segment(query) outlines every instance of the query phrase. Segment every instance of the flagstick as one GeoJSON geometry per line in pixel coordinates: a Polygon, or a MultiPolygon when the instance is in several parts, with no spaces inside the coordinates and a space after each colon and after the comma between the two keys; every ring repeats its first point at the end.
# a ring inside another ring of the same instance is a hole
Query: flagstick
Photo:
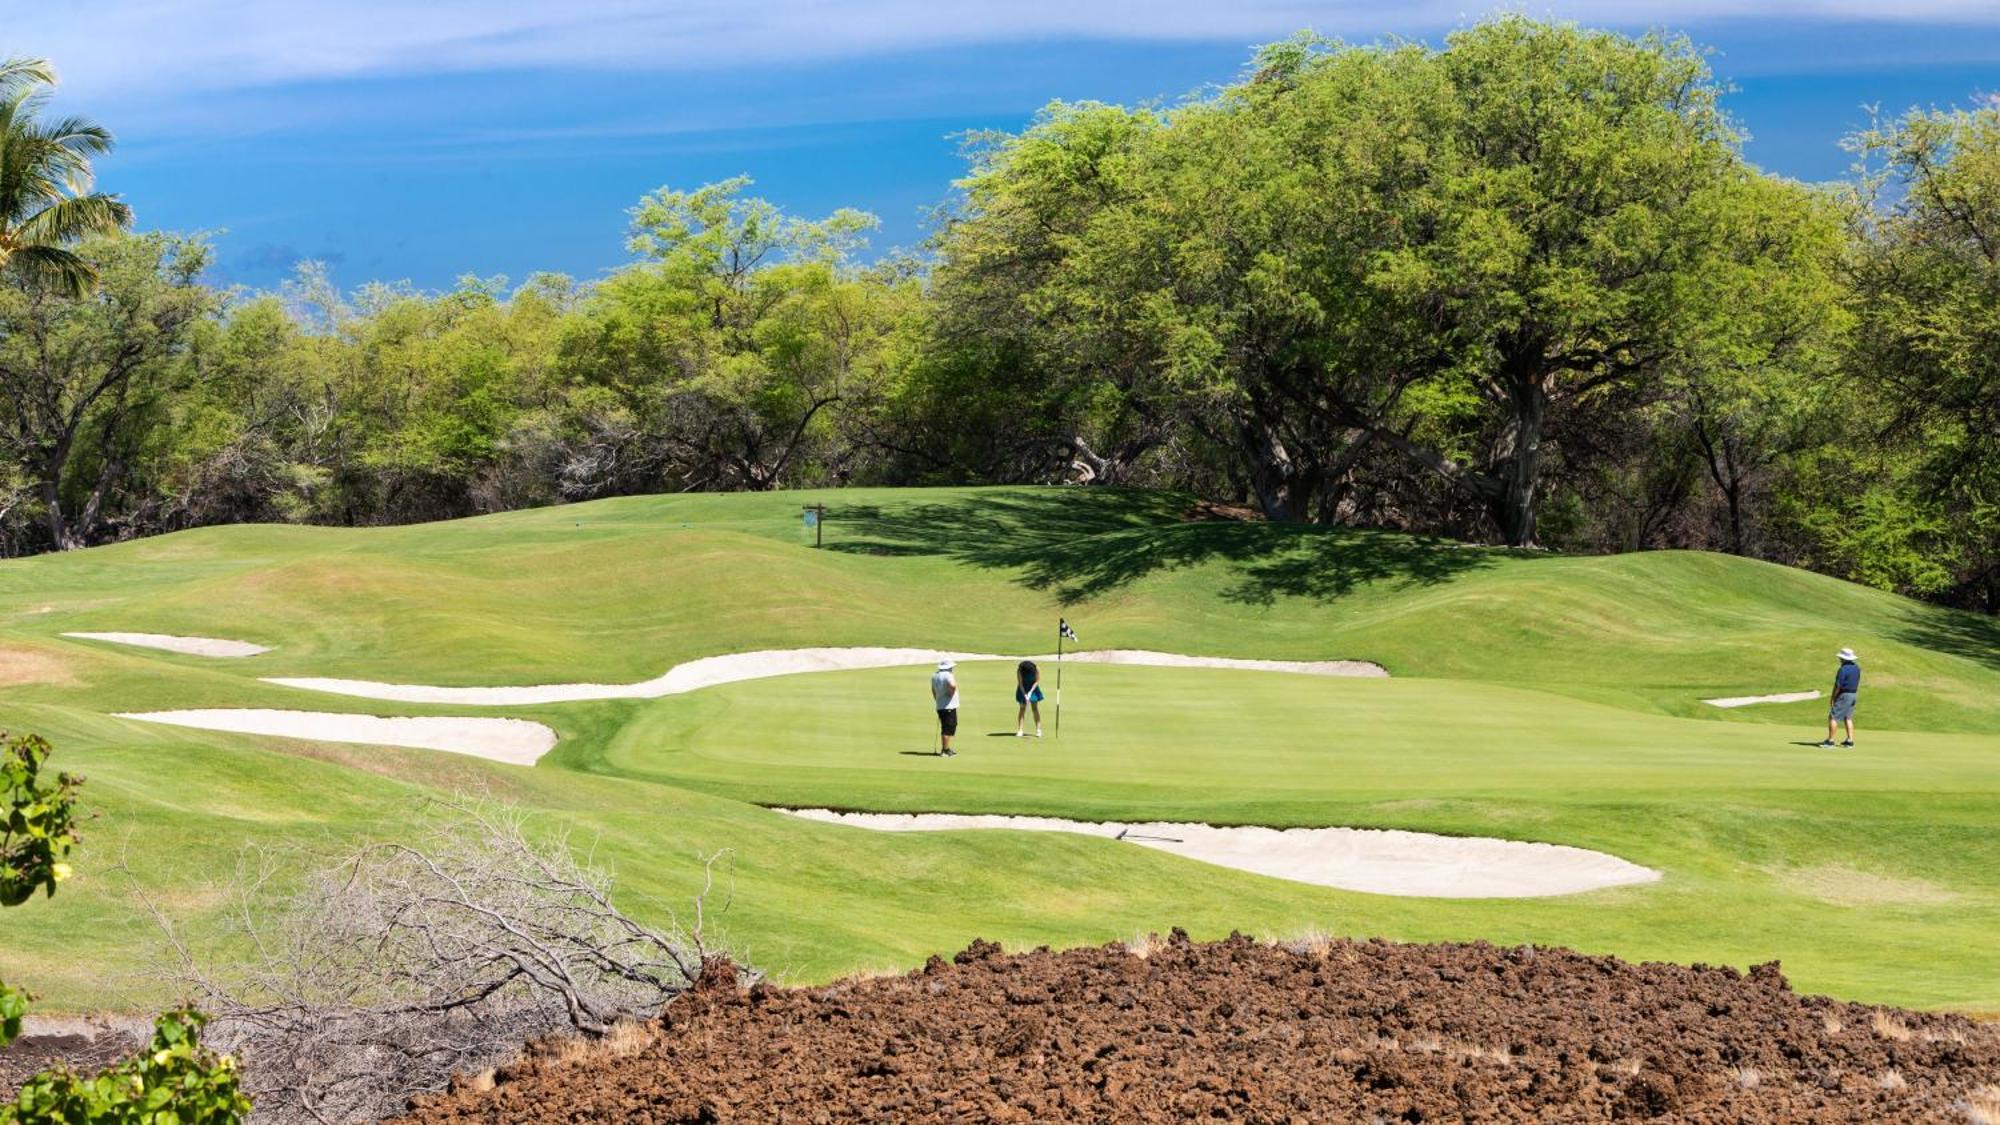
{"type": "Polygon", "coordinates": [[[1055,738],[1060,739],[1060,722],[1062,710],[1062,671],[1063,637],[1062,624],[1059,620],[1058,647],[1058,670],[1054,730],[1055,738]]]}

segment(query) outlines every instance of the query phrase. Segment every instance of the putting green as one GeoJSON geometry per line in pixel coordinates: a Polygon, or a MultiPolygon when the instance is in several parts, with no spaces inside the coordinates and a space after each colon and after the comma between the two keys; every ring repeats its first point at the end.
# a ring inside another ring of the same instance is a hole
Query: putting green
{"type": "Polygon", "coordinates": [[[979,935],[1017,944],[1099,941],[1179,924],[1198,934],[1329,932],[1565,944],[1632,957],[1745,963],[1779,957],[1798,986],[1863,999],[2000,1011],[2000,663],[1995,624],[1768,564],[1683,552],[1596,558],[1525,556],[1375,534],[1181,521],[1184,499],[1151,493],[1010,489],[639,498],[395,530],[225,527],[0,567],[0,723],[49,735],[99,813],[75,880],[56,899],[0,914],[0,976],[38,988],[56,1008],[153,1001],[159,989],[131,978],[155,942],[128,894],[136,886],[204,931],[245,845],[320,848],[395,832],[417,796],[477,789],[517,801],[616,867],[627,903],[655,917],[686,901],[708,852],[730,851],[729,937],[755,963],[802,980],[910,964],[979,935]],[[1382,898],[1285,883],[1095,839],[1003,832],[886,835],[776,816],[756,803],[1119,819],[1392,827],[1577,844],[1662,870],[1662,882],[1556,899],[1473,902],[1382,898]],[[1014,741],[1006,665],[965,665],[966,725],[959,759],[934,760],[922,668],[826,673],[729,684],[671,697],[484,709],[373,702],[269,686],[259,676],[328,676],[458,685],[639,681],[706,654],[818,645],[918,646],[999,652],[1047,650],[1058,612],[1076,622],[1086,644],[1248,658],[1376,660],[1397,679],[1351,680],[1198,669],[1068,666],[1063,740],[1014,741]],[[167,729],[110,718],[111,711],[258,706],[407,716],[493,715],[547,722],[564,740],[533,770],[432,753],[167,729]],[[1861,753],[1812,751],[1823,703],[1717,710],[1700,699],[1822,687],[1838,645],[1860,648],[1867,671],[1861,753]],[[274,651],[228,661],[61,639],[64,631],[137,631],[243,639],[274,651]],[[829,550],[806,547],[797,507],[827,501],[829,550]]]}

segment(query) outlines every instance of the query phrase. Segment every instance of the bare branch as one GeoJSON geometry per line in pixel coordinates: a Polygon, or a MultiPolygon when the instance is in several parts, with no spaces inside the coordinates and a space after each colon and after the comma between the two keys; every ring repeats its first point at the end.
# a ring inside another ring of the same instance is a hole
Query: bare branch
{"type": "Polygon", "coordinates": [[[654,1015],[717,959],[702,937],[723,851],[704,858],[703,883],[692,905],[693,926],[656,929],[626,915],[610,900],[611,881],[602,870],[580,864],[565,840],[530,838],[519,810],[461,799],[428,803],[413,840],[365,844],[294,883],[283,874],[299,868],[298,857],[259,853],[245,858],[235,882],[229,934],[217,951],[220,971],[199,961],[171,919],[154,909],[176,963],[172,980],[214,1016],[209,1039],[243,1058],[245,1083],[262,1117],[277,1121],[361,1122],[400,1112],[414,1095],[443,1089],[454,1075],[486,1069],[515,1055],[524,1043],[557,1034],[603,1035],[621,1020],[654,1015]]]}

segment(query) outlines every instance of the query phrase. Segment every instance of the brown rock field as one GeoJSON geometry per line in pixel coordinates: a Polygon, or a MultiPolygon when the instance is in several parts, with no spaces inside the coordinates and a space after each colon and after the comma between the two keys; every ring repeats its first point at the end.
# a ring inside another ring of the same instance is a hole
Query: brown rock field
{"type": "Polygon", "coordinates": [[[1956,1016],[1883,1009],[1793,993],[1775,963],[1750,970],[1628,962],[1556,949],[1329,940],[1278,946],[1239,937],[1204,945],[1178,933],[1164,941],[1008,956],[986,941],[906,975],[852,979],[824,987],[737,986],[734,968],[720,962],[653,1024],[613,1047],[543,1043],[518,1062],[417,1104],[409,1122],[1070,1122],[1226,1120],[1264,1122],[1600,1122],[1958,1122],[2000,1121],[2000,1027],[1956,1016]]]}

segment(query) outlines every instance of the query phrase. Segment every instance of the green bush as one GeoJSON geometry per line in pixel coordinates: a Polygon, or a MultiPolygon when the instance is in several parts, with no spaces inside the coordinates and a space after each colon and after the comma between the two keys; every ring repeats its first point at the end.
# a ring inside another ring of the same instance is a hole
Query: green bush
{"type": "MultiPolygon", "coordinates": [[[[241,1091],[233,1058],[201,1047],[198,1035],[207,1018],[190,1009],[177,1009],[159,1017],[146,1052],[88,1078],[62,1067],[31,1076],[11,1103],[0,1105],[0,1125],[231,1125],[246,1118],[251,1105],[241,1091]]],[[[39,889],[51,896],[71,872],[65,858],[79,841],[74,800],[83,780],[65,773],[46,781],[41,770],[52,749],[40,736],[0,737],[0,908],[22,905],[39,889]]],[[[19,1035],[29,996],[0,982],[0,1048],[19,1035]]]]}
{"type": "Polygon", "coordinates": [[[42,1072],[24,1084],[12,1105],[0,1105],[0,1125],[52,1125],[85,1122],[101,1125],[225,1125],[246,1119],[251,1103],[241,1092],[233,1058],[201,1047],[198,1034],[206,1018],[191,1009],[179,1009],[160,1015],[146,1052],[88,1078],[62,1067],[42,1072]]]}
{"type": "Polygon", "coordinates": [[[0,907],[17,906],[27,901],[38,888],[53,896],[57,885],[71,873],[64,859],[80,838],[74,823],[74,799],[82,779],[59,773],[52,782],[43,780],[42,767],[51,750],[47,742],[35,734],[9,738],[0,736],[0,818],[0,907]]]}

